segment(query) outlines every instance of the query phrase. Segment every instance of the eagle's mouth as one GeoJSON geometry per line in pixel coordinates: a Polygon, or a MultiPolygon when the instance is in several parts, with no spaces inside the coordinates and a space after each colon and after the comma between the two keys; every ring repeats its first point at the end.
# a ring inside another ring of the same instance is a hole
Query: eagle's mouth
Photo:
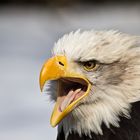
{"type": "Polygon", "coordinates": [[[75,72],[72,72],[69,68],[67,58],[64,56],[55,56],[51,58],[44,64],[40,74],[40,87],[42,91],[44,86],[45,82],[50,80],[54,80],[58,81],[58,86],[57,97],[56,101],[52,114],[50,121],[51,125],[54,127],[59,123],[60,123],[62,119],[68,115],[76,106],[81,104],[82,99],[86,97],[89,93],[90,92],[91,84],[90,82],[85,76],[75,72]]]}
{"type": "Polygon", "coordinates": [[[83,80],[85,79],[79,78],[60,78],[58,81],[59,84],[58,89],[58,95],[57,95],[59,99],[59,111],[62,112],[71,104],[77,100],[80,99],[82,99],[83,96],[86,92],[88,88],[88,84],[87,81],[83,80]]]}

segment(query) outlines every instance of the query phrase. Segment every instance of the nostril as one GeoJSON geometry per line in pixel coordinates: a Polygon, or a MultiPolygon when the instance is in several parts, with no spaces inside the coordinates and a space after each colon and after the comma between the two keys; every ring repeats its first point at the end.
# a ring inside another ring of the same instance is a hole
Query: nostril
{"type": "Polygon", "coordinates": [[[63,63],[59,61],[59,64],[63,66],[65,65],[63,63]]]}

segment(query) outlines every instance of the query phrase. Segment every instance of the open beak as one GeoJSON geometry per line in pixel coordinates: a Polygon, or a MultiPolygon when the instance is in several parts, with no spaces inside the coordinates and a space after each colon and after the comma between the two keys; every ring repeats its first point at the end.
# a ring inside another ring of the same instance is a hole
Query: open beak
{"type": "Polygon", "coordinates": [[[81,100],[82,99],[87,96],[90,90],[91,85],[89,81],[83,76],[76,73],[70,72],[67,60],[68,59],[64,56],[56,56],[51,58],[44,64],[40,73],[40,86],[41,92],[47,80],[57,80],[58,82],[57,100],[50,120],[52,126],[54,127],[69,113],[76,107],[81,100]]]}

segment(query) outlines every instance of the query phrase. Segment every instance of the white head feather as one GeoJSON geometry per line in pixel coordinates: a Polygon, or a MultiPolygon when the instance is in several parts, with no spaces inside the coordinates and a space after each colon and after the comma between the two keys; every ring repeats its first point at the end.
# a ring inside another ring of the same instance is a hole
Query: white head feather
{"type": "MultiPolygon", "coordinates": [[[[82,32],[79,30],[66,35],[65,35],[56,43],[53,51],[53,55],[65,55],[67,58],[71,67],[71,71],[75,71],[84,75],[93,83],[89,96],[82,100],[80,105],[73,110],[59,125],[59,130],[63,126],[66,137],[72,131],[80,133],[78,135],[84,134],[90,136],[90,132],[93,132],[97,134],[103,134],[101,124],[104,123],[108,128],[112,125],[119,128],[119,117],[122,116],[130,118],[129,112],[131,108],[131,103],[135,102],[140,100],[140,37],[132,36],[125,34],[119,33],[116,31],[86,31],[82,32]],[[100,69],[96,71],[92,72],[86,72],[74,62],[79,61],[88,61],[95,59],[101,63],[100,69]]],[[[55,92],[49,94],[54,101],[56,98],[55,92]]],[[[52,91],[54,84],[52,83],[51,87],[48,91],[52,91]]]]}

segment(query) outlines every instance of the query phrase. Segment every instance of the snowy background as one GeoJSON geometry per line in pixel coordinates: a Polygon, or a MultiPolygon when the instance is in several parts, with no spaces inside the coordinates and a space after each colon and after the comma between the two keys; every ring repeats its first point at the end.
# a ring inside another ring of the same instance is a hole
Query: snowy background
{"type": "Polygon", "coordinates": [[[76,6],[64,8],[20,7],[0,7],[0,140],[55,140],[56,136],[56,129],[52,128],[49,123],[52,110],[53,104],[49,102],[47,96],[40,94],[39,85],[38,78],[39,80],[39,73],[43,63],[47,58],[51,56],[51,50],[55,41],[63,35],[64,33],[81,28],[82,29],[94,29],[98,30],[113,29],[117,29],[123,32],[129,33],[131,34],[140,35],[140,4],[131,4],[133,5],[88,6],[76,6]]]}

